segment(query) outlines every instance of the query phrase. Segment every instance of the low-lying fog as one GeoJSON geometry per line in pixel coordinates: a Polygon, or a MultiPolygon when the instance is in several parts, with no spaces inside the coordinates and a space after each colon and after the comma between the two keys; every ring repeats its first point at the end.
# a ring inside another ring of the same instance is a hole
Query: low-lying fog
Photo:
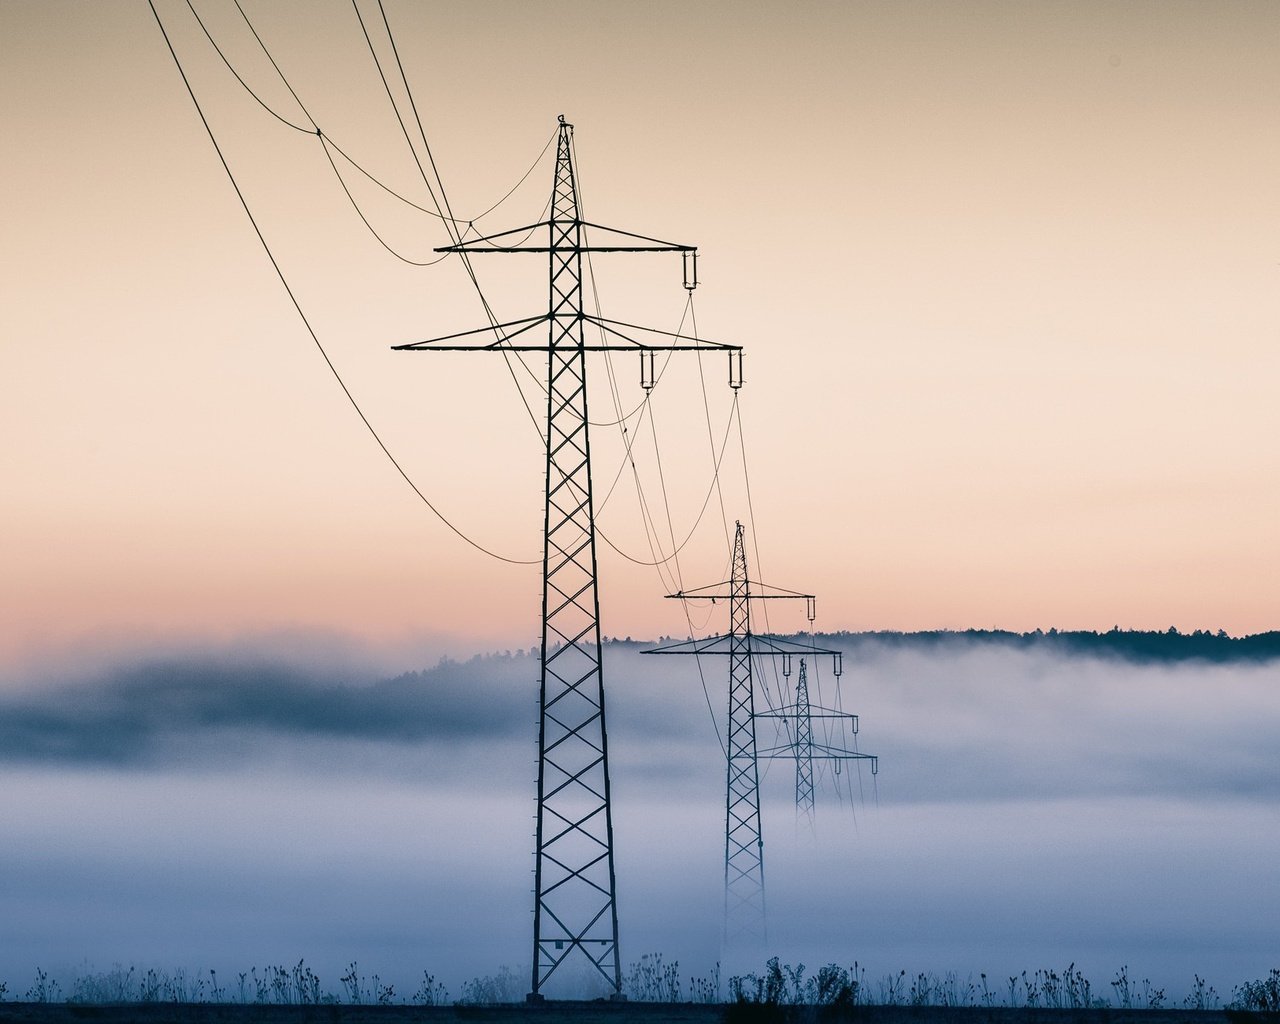
{"type": "MultiPolygon", "coordinates": [[[[529,965],[537,659],[526,654],[447,663],[389,682],[227,651],[146,659],[60,681],[12,679],[0,692],[0,980],[20,999],[39,966],[61,981],[117,965],[218,972],[224,984],[241,970],[306,960],[333,993],[349,961],[410,997],[426,969],[458,995],[465,980],[509,965],[524,975],[529,965]]],[[[793,764],[773,761],[765,778],[764,829],[771,951],[788,962],[862,964],[873,979],[899,971],[985,973],[1000,987],[1010,974],[1076,963],[1103,996],[1120,967],[1180,997],[1198,973],[1224,994],[1280,963],[1280,664],[1135,663],[957,640],[925,648],[861,642],[848,644],[840,697],[861,716],[860,748],[880,757],[880,774],[819,771],[816,837],[796,823],[793,764]]],[[[655,950],[680,962],[683,977],[707,974],[719,956],[725,785],[722,756],[693,659],[641,657],[635,644],[605,648],[623,965],[655,950]]],[[[702,662],[721,732],[727,699],[724,659],[702,662]]],[[[829,663],[810,676],[812,699],[836,700],[829,663]]]]}

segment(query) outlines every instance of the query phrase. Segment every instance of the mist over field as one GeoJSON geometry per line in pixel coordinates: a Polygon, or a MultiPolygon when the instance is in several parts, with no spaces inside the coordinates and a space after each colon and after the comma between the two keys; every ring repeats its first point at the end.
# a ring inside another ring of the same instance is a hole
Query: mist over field
{"type": "MultiPolygon", "coordinates": [[[[307,960],[332,992],[350,960],[410,996],[426,968],[457,994],[465,980],[509,965],[524,975],[529,959],[538,661],[527,652],[448,661],[398,676],[345,659],[227,649],[138,655],[105,668],[11,675],[0,688],[0,906],[0,978],[20,997],[38,966],[61,978],[118,964],[217,971],[224,984],[240,970],[307,960]]],[[[880,756],[880,776],[819,773],[816,837],[796,825],[792,764],[773,761],[764,779],[765,857],[771,952],[792,963],[861,962],[874,978],[899,971],[986,972],[997,984],[1014,972],[1076,963],[1104,996],[1116,969],[1182,994],[1198,972],[1228,997],[1232,986],[1275,967],[1280,940],[1280,768],[1280,659],[1088,655],[1049,640],[1017,644],[957,635],[935,640],[839,636],[845,654],[839,699],[861,716],[860,749],[880,756]]],[[[658,950],[688,975],[707,973],[720,955],[724,759],[693,659],[642,657],[639,644],[609,643],[605,652],[623,965],[658,950]]],[[[701,664],[720,730],[727,700],[723,659],[701,664]]],[[[813,700],[838,698],[828,662],[810,670],[813,700]]]]}

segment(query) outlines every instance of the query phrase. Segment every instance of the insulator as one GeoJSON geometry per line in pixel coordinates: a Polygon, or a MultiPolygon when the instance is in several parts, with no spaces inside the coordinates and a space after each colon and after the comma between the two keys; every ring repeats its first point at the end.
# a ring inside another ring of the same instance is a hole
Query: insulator
{"type": "Polygon", "coordinates": [[[838,757],[834,762],[834,772],[837,776],[841,774],[841,768],[842,762],[838,757]]]}
{"type": "Polygon", "coordinates": [[[789,677],[791,672],[791,655],[787,653],[782,654],[783,662],[783,677],[789,677]]]}
{"type": "Polygon", "coordinates": [[[697,274],[697,249],[682,251],[683,263],[684,287],[691,292],[696,288],[698,283],[697,274]]]}
{"type": "Polygon", "coordinates": [[[742,350],[730,350],[728,354],[729,356],[729,383],[730,387],[736,390],[742,387],[743,382],[742,375],[742,350]]]}
{"type": "Polygon", "coordinates": [[[656,352],[651,349],[641,349],[640,354],[640,385],[647,393],[655,386],[656,382],[655,362],[656,352]]]}
{"type": "Polygon", "coordinates": [[[807,613],[807,617],[810,624],[813,624],[816,618],[816,598],[813,596],[806,596],[807,613]]]}
{"type": "Polygon", "coordinates": [[[872,757],[872,763],[871,770],[873,775],[878,775],[878,757],[872,757]]]}
{"type": "Polygon", "coordinates": [[[836,652],[833,656],[834,674],[837,678],[841,676],[843,671],[842,662],[842,652],[836,652]]]}

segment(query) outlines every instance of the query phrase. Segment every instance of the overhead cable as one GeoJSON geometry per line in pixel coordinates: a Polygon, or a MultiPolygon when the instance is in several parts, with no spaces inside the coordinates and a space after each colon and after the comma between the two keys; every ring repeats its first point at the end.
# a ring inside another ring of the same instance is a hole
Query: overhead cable
{"type": "Polygon", "coordinates": [[[235,177],[199,102],[153,1],[148,0],[149,6],[195,108],[234,190],[264,250],[289,298],[322,357],[350,404],[386,457],[418,497],[442,523],[466,543],[485,554],[506,563],[522,565],[537,564],[541,559],[516,559],[499,554],[469,537],[442,513],[427,497],[412,479],[387,446],[362,409],[340,374],[299,303],[251,210],[246,198],[235,177]]]}
{"type": "Polygon", "coordinates": [[[440,262],[444,257],[423,261],[414,260],[404,255],[388,243],[374,227],[359,205],[334,161],[329,149],[332,143],[324,134],[286,77],[258,34],[238,0],[233,0],[244,21],[278,76],[312,126],[308,129],[298,125],[283,116],[261,98],[248,84],[229,59],[201,18],[192,0],[185,1],[207,39],[232,75],[260,106],[283,124],[300,132],[317,138],[327,161],[352,207],[361,221],[377,241],[394,257],[410,265],[426,267],[440,262]]]}
{"type": "MultiPolygon", "coordinates": [[[[391,245],[375,227],[360,205],[335,161],[331,150],[338,153],[343,159],[386,193],[417,210],[443,220],[445,215],[412,201],[380,180],[352,157],[318,125],[259,34],[238,0],[233,0],[245,24],[277,75],[311,125],[309,129],[287,118],[268,103],[253,89],[232,62],[201,17],[192,0],[186,0],[187,5],[206,38],[233,77],[259,106],[281,123],[303,134],[316,137],[321,144],[324,155],[344,194],[360,220],[380,245],[396,258],[410,265],[425,267],[441,262],[446,258],[445,254],[430,260],[416,260],[406,256],[391,245]]],[[[553,133],[530,167],[500,199],[483,212],[465,223],[472,224],[497,208],[520,187],[540,161],[554,139],[553,133]]]]}
{"type": "MultiPolygon", "coordinates": [[[[281,81],[311,124],[311,128],[299,125],[288,119],[264,100],[248,83],[233,64],[216,40],[196,9],[192,0],[186,0],[187,4],[204,34],[227,68],[243,88],[265,111],[285,125],[305,134],[318,136],[355,169],[388,194],[408,206],[438,219],[444,219],[439,212],[418,203],[392,188],[356,160],[326,132],[315,121],[248,16],[239,0],[232,0],[244,23],[281,81]]],[[[466,219],[459,219],[457,223],[474,223],[487,216],[498,208],[520,188],[539,164],[556,138],[553,132],[534,160],[513,186],[494,203],[480,213],[466,219]]]]}
{"type": "MultiPolygon", "coordinates": [[[[688,545],[704,516],[712,495],[715,491],[714,477],[704,497],[697,517],[682,541],[676,546],[672,553],[654,561],[648,561],[637,558],[615,545],[597,526],[597,532],[614,551],[626,560],[638,565],[649,566],[664,564],[672,560],[688,545]]],[[[724,455],[733,421],[740,416],[736,393],[726,425],[726,431],[720,450],[716,465],[717,471],[724,455]]]]}
{"type": "MultiPolygon", "coordinates": [[[[732,556],[732,544],[728,524],[728,518],[719,473],[719,464],[715,456],[715,445],[705,375],[702,363],[703,352],[699,351],[695,353],[698,370],[710,451],[713,459],[714,479],[722,520],[725,544],[730,560],[732,556]]],[[[694,338],[699,336],[695,312],[693,306],[693,291],[690,289],[688,305],[694,338]]]]}
{"type": "MultiPolygon", "coordinates": [[[[738,415],[738,433],[749,519],[751,528],[751,535],[755,559],[756,570],[760,578],[764,576],[759,554],[759,546],[745,445],[745,440],[741,415],[738,415]]],[[[785,698],[782,692],[782,686],[774,659],[770,659],[775,687],[778,692],[779,704],[785,704],[785,698]]],[[[762,608],[767,633],[772,633],[767,601],[762,608]]],[[[766,701],[773,708],[767,685],[761,688],[766,697],[766,701]]]]}
{"type": "MultiPolygon", "coordinates": [[[[454,244],[459,244],[461,235],[456,228],[457,221],[454,217],[420,117],[382,4],[378,0],[383,22],[418,129],[436,180],[434,189],[420,159],[370,36],[357,0],[352,0],[352,5],[370,53],[383,84],[394,113],[418,170],[454,244]]],[[[480,301],[483,311],[502,342],[507,340],[499,329],[500,323],[481,287],[467,253],[461,251],[459,255],[466,273],[480,301]]],[[[530,421],[539,437],[545,439],[541,423],[529,404],[511,363],[512,353],[500,346],[506,366],[530,421]]],[[[517,361],[523,362],[516,353],[517,361]]]]}
{"type": "MultiPolygon", "coordinates": [[[[627,465],[631,465],[650,554],[656,556],[655,543],[660,552],[660,542],[656,542],[655,532],[650,530],[651,519],[632,453],[633,439],[626,426],[631,415],[624,415],[612,359],[612,352],[605,350],[606,368],[611,395],[618,418],[615,423],[619,428],[624,447],[624,459],[599,511],[608,500],[627,465]]],[[[673,549],[671,554],[661,559],[656,558],[650,563],[658,574],[660,582],[667,588],[663,570],[666,562],[673,561],[676,567],[677,592],[683,591],[683,579],[678,557],[684,544],[676,545],[670,506],[666,501],[665,478],[662,482],[668,523],[673,549]]],[[[711,700],[701,656],[695,652],[695,661],[705,702],[719,747],[727,759],[728,753],[711,700]]],[[[657,437],[651,400],[652,388],[647,388],[640,406],[641,414],[636,424],[637,431],[644,422],[644,413],[648,413],[654,440],[655,460],[658,464],[661,478],[661,455],[657,445],[657,437]]],[[[597,326],[603,337],[602,311],[591,253],[587,251],[587,269],[598,320],[597,326]]],[[[620,550],[596,524],[596,532],[615,552],[638,564],[646,564],[620,550]]],[[[681,601],[681,607],[691,637],[700,631],[694,627],[688,602],[681,601]]],[[[685,321],[692,311],[692,293],[690,293],[676,331],[677,335],[683,332],[685,321]]],[[[700,522],[711,493],[710,488],[698,517],[684,543],[688,543],[700,522]]],[[[732,415],[732,409],[726,427],[724,442],[721,447],[721,458],[727,445],[732,415]]],[[[577,163],[576,147],[570,135],[570,145],[574,162],[577,163]]],[[[580,181],[576,181],[578,200],[582,203],[580,181]]],[[[669,351],[662,369],[663,374],[673,353],[669,351]]],[[[713,450],[713,460],[718,475],[719,462],[713,450]]],[[[661,377],[655,374],[654,387],[661,377]]]]}

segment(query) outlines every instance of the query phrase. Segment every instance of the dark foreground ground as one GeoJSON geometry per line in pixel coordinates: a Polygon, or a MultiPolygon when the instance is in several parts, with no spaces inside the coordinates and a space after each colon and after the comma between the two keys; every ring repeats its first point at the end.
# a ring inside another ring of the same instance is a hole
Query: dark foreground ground
{"type": "Polygon", "coordinates": [[[317,1005],[299,1006],[221,1004],[134,1004],[110,1006],[0,1002],[0,1023],[67,1024],[78,1022],[161,1024],[397,1024],[414,1021],[436,1024],[471,1021],[504,1024],[664,1024],[675,1021],[687,1024],[898,1024],[1280,1024],[1280,1014],[1217,1010],[1032,1009],[1024,1008],[866,1006],[849,1008],[790,1006],[627,1003],[547,1003],[539,1007],[515,1006],[485,1007],[453,1006],[442,1007],[317,1005]]]}

